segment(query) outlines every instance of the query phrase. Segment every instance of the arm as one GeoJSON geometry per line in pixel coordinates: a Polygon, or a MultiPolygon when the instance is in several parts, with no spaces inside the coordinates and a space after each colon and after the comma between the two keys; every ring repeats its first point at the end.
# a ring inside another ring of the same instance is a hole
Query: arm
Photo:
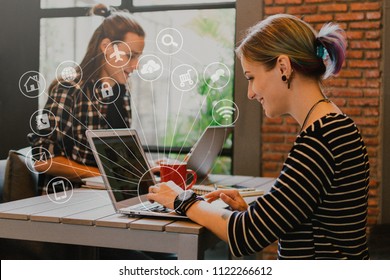
{"type": "Polygon", "coordinates": [[[45,162],[38,162],[40,161],[35,162],[35,169],[39,172],[44,172],[51,175],[56,176],[62,176],[72,181],[76,181],[88,177],[99,176],[100,173],[97,167],[83,165],[78,163],[63,156],[56,156],[45,162]]]}
{"type": "MultiPolygon", "coordinates": [[[[238,191],[234,190],[219,190],[206,195],[208,202],[203,201],[199,201],[192,205],[186,214],[190,219],[207,228],[224,241],[228,241],[227,228],[229,218],[233,211],[214,207],[211,203],[208,203],[220,198],[233,209],[240,210],[245,210],[248,206],[244,200],[243,200],[238,191]]],[[[174,201],[179,193],[184,192],[181,188],[172,182],[158,184],[158,185],[150,187],[150,191],[147,196],[149,200],[158,202],[171,209],[174,209],[174,201]]]]}

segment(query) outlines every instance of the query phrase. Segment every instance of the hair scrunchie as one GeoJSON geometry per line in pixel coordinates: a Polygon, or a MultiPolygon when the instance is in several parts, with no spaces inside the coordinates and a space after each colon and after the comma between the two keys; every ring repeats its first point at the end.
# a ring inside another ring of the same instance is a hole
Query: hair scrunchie
{"type": "Polygon", "coordinates": [[[321,59],[324,60],[327,58],[328,54],[327,50],[326,49],[319,38],[316,38],[315,44],[316,46],[316,56],[321,59]]]}

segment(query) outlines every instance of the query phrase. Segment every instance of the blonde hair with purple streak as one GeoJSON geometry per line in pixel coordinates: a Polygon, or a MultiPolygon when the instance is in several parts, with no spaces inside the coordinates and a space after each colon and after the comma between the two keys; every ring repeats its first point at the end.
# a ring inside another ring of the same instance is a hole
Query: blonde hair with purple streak
{"type": "Polygon", "coordinates": [[[283,54],[289,57],[294,70],[306,76],[315,78],[319,80],[325,79],[336,74],[340,71],[346,56],[346,44],[345,33],[337,24],[329,23],[324,25],[318,33],[308,24],[302,20],[294,16],[285,14],[278,14],[269,17],[250,28],[246,36],[237,48],[236,53],[239,58],[244,57],[251,61],[263,63],[268,71],[274,68],[278,57],[283,54]]]}

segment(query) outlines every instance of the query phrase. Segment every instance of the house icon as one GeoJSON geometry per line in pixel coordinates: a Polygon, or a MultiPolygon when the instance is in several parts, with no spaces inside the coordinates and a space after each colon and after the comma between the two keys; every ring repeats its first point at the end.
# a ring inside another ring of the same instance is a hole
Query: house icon
{"type": "Polygon", "coordinates": [[[39,82],[39,80],[38,75],[33,75],[35,76],[30,76],[27,80],[24,85],[26,92],[31,92],[37,90],[38,90],[39,82]]]}

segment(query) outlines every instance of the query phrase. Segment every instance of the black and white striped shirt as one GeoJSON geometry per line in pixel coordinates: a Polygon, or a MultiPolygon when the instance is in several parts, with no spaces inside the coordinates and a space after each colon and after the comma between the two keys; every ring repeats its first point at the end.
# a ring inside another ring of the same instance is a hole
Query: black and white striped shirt
{"type": "Polygon", "coordinates": [[[366,236],[367,205],[369,178],[369,167],[367,151],[360,134],[353,121],[345,115],[333,113],[325,116],[315,122],[298,136],[291,150],[280,174],[270,192],[259,198],[254,205],[244,212],[234,212],[230,217],[228,225],[228,237],[230,249],[235,256],[247,255],[261,250],[279,238],[278,253],[278,259],[369,259],[366,236]]]}

